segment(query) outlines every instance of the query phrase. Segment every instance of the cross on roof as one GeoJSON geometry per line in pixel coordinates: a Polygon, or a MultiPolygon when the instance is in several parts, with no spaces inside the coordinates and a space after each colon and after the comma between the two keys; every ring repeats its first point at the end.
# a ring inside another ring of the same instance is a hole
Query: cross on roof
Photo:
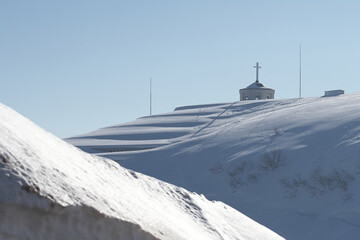
{"type": "Polygon", "coordinates": [[[261,65],[260,67],[258,62],[257,61],[256,66],[253,67],[256,68],[256,83],[260,82],[259,81],[258,79],[259,73],[259,68],[261,68],[261,65]]]}

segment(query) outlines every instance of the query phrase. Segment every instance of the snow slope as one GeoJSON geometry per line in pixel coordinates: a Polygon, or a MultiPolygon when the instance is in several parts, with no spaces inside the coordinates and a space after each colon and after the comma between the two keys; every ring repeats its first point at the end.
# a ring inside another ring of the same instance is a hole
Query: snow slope
{"type": "Polygon", "coordinates": [[[220,202],[210,202],[205,197],[130,170],[125,169],[112,161],[85,153],[46,132],[31,122],[0,103],[0,239],[123,239],[127,240],[184,239],[284,239],[230,207],[220,202]]]}
{"type": "Polygon", "coordinates": [[[360,230],[360,93],[355,93],[336,97],[236,102],[230,103],[180,107],[173,112],[141,118],[133,122],[101,129],[97,131],[72,138],[67,141],[89,152],[115,160],[124,166],[205,195],[207,198],[221,200],[289,239],[358,239],[360,230]]]}

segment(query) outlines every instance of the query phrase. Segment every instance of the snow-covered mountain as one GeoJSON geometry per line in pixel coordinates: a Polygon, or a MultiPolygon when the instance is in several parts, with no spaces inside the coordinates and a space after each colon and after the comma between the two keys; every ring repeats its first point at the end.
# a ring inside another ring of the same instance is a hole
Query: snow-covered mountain
{"type": "Polygon", "coordinates": [[[115,160],[125,167],[144,173],[204,195],[211,199],[221,200],[289,239],[359,239],[360,233],[360,93],[337,96],[337,97],[235,102],[231,103],[180,107],[173,112],[140,118],[133,122],[105,128],[93,132],[66,140],[86,151],[115,160]]]}
{"type": "Polygon", "coordinates": [[[88,154],[53,136],[7,107],[0,104],[0,239],[98,239],[149,240],[162,239],[166,240],[193,239],[284,239],[230,207],[220,202],[210,202],[205,197],[130,170],[125,169],[113,161],[88,154]]]}

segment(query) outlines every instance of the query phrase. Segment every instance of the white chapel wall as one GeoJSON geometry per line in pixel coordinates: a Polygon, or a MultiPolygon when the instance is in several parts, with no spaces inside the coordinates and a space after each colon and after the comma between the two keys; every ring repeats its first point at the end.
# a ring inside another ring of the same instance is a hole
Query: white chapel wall
{"type": "Polygon", "coordinates": [[[240,101],[248,100],[265,99],[274,99],[274,90],[268,89],[241,89],[240,92],[240,101]],[[245,98],[248,97],[247,99],[245,98]]]}

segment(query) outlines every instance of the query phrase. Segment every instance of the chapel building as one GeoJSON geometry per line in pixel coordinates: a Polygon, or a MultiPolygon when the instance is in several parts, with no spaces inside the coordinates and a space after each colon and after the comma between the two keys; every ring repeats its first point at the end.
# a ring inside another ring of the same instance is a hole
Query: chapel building
{"type": "Polygon", "coordinates": [[[240,101],[251,100],[270,99],[274,99],[275,91],[276,90],[267,87],[263,84],[259,82],[259,68],[261,68],[257,62],[255,67],[254,65],[254,68],[256,68],[256,81],[248,86],[249,87],[245,88],[239,90],[240,96],[240,101]]]}

